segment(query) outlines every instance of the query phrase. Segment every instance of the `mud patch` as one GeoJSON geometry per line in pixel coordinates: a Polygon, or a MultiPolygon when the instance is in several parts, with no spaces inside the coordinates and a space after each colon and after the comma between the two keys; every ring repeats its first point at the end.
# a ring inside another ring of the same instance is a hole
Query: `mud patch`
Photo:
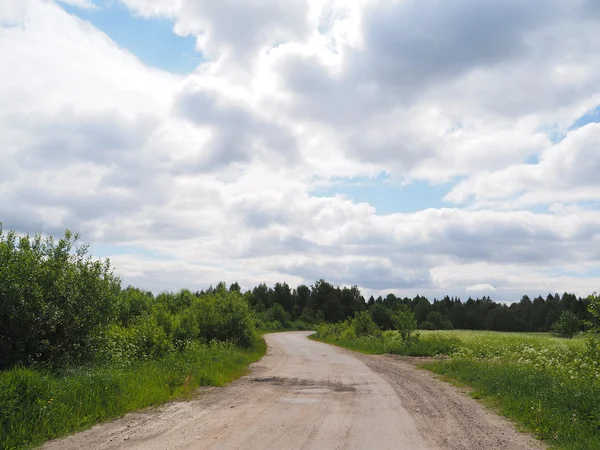
{"type": "Polygon", "coordinates": [[[356,391],[356,386],[353,384],[346,384],[335,382],[321,381],[280,377],[256,377],[249,380],[256,383],[267,383],[282,386],[292,386],[311,387],[313,391],[317,389],[322,389],[327,391],[342,392],[351,392],[356,391]]]}

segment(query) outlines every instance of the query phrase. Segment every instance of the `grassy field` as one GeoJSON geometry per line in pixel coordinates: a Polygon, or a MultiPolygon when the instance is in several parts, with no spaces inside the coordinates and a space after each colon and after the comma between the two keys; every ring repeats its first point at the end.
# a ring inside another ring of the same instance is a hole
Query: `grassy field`
{"type": "Polygon", "coordinates": [[[417,342],[412,343],[408,345],[402,342],[397,332],[393,331],[388,331],[383,333],[382,337],[365,336],[358,338],[347,338],[335,336],[320,336],[316,333],[308,338],[318,341],[333,344],[355,351],[367,354],[383,354],[387,353],[411,356],[424,356],[447,355],[456,352],[460,347],[461,343],[458,338],[448,335],[439,335],[435,333],[425,332],[422,338],[417,342]]]}
{"type": "Polygon", "coordinates": [[[409,355],[448,355],[450,358],[440,358],[422,366],[451,380],[456,380],[474,388],[473,395],[544,440],[553,448],[580,450],[600,449],[600,351],[589,344],[589,340],[582,336],[567,340],[545,333],[506,333],[482,331],[425,331],[420,333],[419,343],[411,346],[402,345],[395,336],[395,332],[386,332],[381,339],[366,337],[348,340],[329,338],[319,340],[370,354],[394,353],[409,355]]]}
{"type": "Polygon", "coordinates": [[[209,346],[194,344],[186,351],[169,355],[158,360],[132,363],[129,367],[105,367],[79,368],[56,375],[25,369],[13,369],[0,373],[0,449],[18,449],[31,447],[53,438],[88,428],[96,423],[119,417],[131,411],[191,395],[198,386],[221,386],[245,374],[249,364],[261,358],[267,349],[261,338],[253,348],[245,349],[222,343],[209,346]]]}

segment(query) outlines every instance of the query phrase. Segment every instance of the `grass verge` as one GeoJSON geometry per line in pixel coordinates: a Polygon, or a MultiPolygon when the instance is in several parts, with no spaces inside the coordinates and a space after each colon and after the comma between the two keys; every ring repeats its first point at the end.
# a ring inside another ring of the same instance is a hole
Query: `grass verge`
{"type": "Polygon", "coordinates": [[[172,354],[157,360],[134,363],[128,367],[98,367],[74,369],[59,375],[18,368],[0,373],[0,449],[15,449],[30,448],[46,441],[88,428],[96,423],[120,417],[129,412],[191,395],[198,386],[221,386],[245,374],[249,364],[260,359],[267,350],[263,339],[259,339],[254,348],[246,349],[226,344],[201,345],[193,344],[187,351],[172,354]]]}
{"type": "Polygon", "coordinates": [[[421,332],[419,343],[407,346],[394,337],[394,332],[385,332],[381,338],[368,337],[349,339],[333,336],[319,338],[313,335],[312,339],[368,354],[392,353],[411,356],[430,356],[442,353],[450,357],[419,366],[444,376],[443,380],[471,387],[473,397],[479,399],[553,447],[566,450],[585,450],[600,449],[600,360],[590,355],[586,348],[585,336],[570,340],[560,339],[549,334],[537,333],[502,333],[482,331],[446,331],[442,332],[421,332]]]}
{"type": "Polygon", "coordinates": [[[394,338],[390,339],[385,337],[384,338],[366,337],[349,339],[330,337],[323,338],[316,335],[312,335],[308,338],[321,342],[335,345],[365,354],[373,354],[375,355],[388,353],[393,354],[409,356],[431,356],[451,354],[458,348],[460,342],[454,338],[440,337],[433,335],[426,338],[421,338],[419,341],[406,344],[399,339],[394,338]]]}
{"type": "Polygon", "coordinates": [[[502,363],[490,361],[459,358],[423,364],[422,367],[465,384],[475,389],[474,396],[495,407],[503,415],[515,421],[534,434],[556,448],[568,450],[600,449],[600,386],[592,380],[574,380],[543,369],[519,364],[502,363]]]}

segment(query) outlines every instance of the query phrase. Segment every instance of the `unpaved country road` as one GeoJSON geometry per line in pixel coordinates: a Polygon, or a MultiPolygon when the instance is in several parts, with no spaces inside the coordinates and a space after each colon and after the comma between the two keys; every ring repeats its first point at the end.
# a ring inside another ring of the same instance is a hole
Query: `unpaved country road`
{"type": "Polygon", "coordinates": [[[456,389],[407,363],[394,358],[361,355],[307,339],[310,332],[292,332],[265,335],[269,350],[267,356],[253,366],[251,374],[224,388],[210,389],[192,401],[172,403],[162,407],[128,415],[121,419],[46,445],[45,449],[67,450],[72,449],[256,449],[260,450],[311,449],[404,449],[408,450],[459,449],[473,450],[492,449],[539,449],[543,447],[531,438],[517,433],[512,425],[484,409],[472,399],[460,393],[456,389]]]}

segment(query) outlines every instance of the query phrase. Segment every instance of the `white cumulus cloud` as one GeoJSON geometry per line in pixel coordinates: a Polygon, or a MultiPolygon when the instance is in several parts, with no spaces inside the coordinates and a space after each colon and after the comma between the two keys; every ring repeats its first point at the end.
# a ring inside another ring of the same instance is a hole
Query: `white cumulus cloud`
{"type": "MultiPolygon", "coordinates": [[[[201,288],[225,279],[250,287],[261,281],[311,282],[321,277],[345,285],[357,284],[368,292],[422,293],[433,296],[491,292],[501,300],[513,300],[523,295],[569,290],[584,296],[593,290],[600,268],[598,157],[599,124],[570,129],[580,116],[600,104],[600,12],[590,0],[549,0],[543,7],[523,1],[431,0],[298,0],[288,1],[120,0],[138,19],[160,18],[172,21],[174,34],[195,36],[197,49],[209,57],[192,74],[176,75],[148,67],[94,26],[66,12],[58,2],[0,0],[0,197],[0,220],[6,228],[60,234],[66,227],[82,232],[85,239],[106,250],[124,280],[152,289],[201,288]],[[344,195],[318,196],[313,193],[348,178],[372,178],[383,173],[400,182],[450,183],[445,209],[424,203],[420,211],[381,215],[369,202],[356,202],[344,195]]],[[[68,0],[71,5],[90,6],[91,2],[68,0]]]]}

